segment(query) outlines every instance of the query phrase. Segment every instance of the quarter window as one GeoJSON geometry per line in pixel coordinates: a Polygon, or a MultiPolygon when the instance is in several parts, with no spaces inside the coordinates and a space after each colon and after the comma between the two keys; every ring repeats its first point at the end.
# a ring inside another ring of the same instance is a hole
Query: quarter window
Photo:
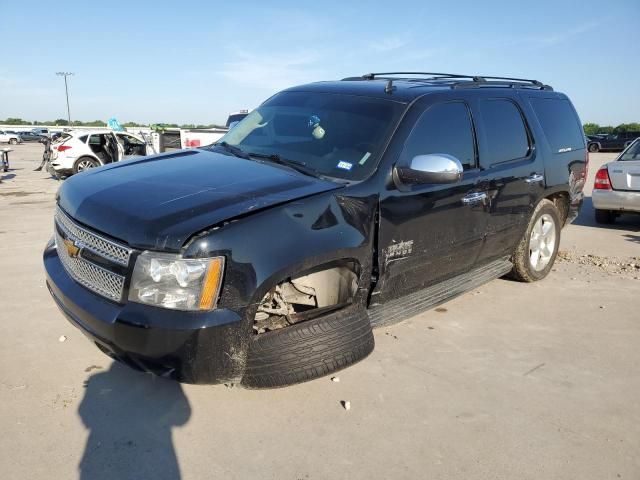
{"type": "Polygon", "coordinates": [[[512,101],[505,99],[492,99],[488,100],[480,100],[479,108],[483,123],[484,137],[486,142],[485,155],[481,161],[484,166],[488,166],[499,163],[526,157],[529,153],[530,147],[527,132],[519,109],[512,101]]]}
{"type": "Polygon", "coordinates": [[[569,101],[565,99],[539,98],[531,98],[531,103],[549,143],[553,153],[562,153],[566,151],[575,150],[584,148],[584,135],[578,119],[569,101]]]}
{"type": "Polygon", "coordinates": [[[412,158],[419,155],[434,154],[438,153],[451,155],[457,158],[466,170],[475,168],[475,146],[473,130],[468,108],[463,102],[450,102],[433,105],[425,111],[417,122],[405,144],[400,160],[401,164],[409,164],[412,158]]]}

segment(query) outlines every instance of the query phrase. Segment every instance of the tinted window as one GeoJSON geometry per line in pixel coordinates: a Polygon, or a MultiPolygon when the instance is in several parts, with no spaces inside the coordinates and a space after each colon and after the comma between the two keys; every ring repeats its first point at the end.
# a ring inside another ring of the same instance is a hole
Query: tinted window
{"type": "Polygon", "coordinates": [[[569,149],[574,150],[584,148],[584,143],[583,132],[576,115],[569,101],[565,99],[532,98],[531,103],[553,152],[560,153],[569,149]]]}
{"type": "Polygon", "coordinates": [[[240,148],[246,153],[263,158],[270,155],[277,155],[285,161],[304,164],[308,168],[328,176],[353,180],[365,179],[375,168],[380,154],[402,110],[404,105],[391,100],[358,96],[308,92],[284,92],[276,95],[251,112],[220,140],[240,148]]]}
{"type": "Polygon", "coordinates": [[[81,143],[86,143],[87,139],[88,136],[86,135],[79,137],[79,141],[83,142],[81,143]]]}
{"type": "Polygon", "coordinates": [[[408,164],[414,156],[438,153],[449,154],[459,159],[465,170],[475,167],[475,150],[472,126],[468,108],[462,102],[454,102],[434,105],[424,112],[414,127],[405,145],[401,158],[401,164],[408,164]]]}
{"type": "Polygon", "coordinates": [[[485,135],[487,158],[482,159],[482,164],[489,165],[525,157],[528,153],[530,148],[525,126],[519,110],[514,103],[508,100],[492,100],[480,100],[480,113],[482,118],[485,135]]]}

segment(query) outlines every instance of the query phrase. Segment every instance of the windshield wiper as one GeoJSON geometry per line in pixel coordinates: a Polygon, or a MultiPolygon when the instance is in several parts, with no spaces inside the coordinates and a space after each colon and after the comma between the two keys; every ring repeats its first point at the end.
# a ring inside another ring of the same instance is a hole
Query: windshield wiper
{"type": "Polygon", "coordinates": [[[289,167],[303,174],[317,178],[321,178],[323,175],[316,170],[308,166],[304,163],[291,160],[284,158],[277,154],[273,154],[253,153],[249,152],[248,155],[252,157],[263,159],[285,166],[289,167]]]}
{"type": "Polygon", "coordinates": [[[218,147],[233,155],[234,156],[245,159],[251,159],[248,153],[243,151],[241,148],[229,144],[225,141],[221,142],[215,143],[211,147],[218,147]]]}

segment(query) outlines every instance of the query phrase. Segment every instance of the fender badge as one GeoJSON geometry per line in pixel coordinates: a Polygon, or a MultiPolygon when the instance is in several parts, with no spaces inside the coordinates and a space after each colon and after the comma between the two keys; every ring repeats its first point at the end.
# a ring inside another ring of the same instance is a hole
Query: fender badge
{"type": "Polygon", "coordinates": [[[67,252],[71,258],[76,258],[80,255],[81,248],[76,245],[72,240],[68,239],[64,239],[63,242],[67,251],[67,252]]]}

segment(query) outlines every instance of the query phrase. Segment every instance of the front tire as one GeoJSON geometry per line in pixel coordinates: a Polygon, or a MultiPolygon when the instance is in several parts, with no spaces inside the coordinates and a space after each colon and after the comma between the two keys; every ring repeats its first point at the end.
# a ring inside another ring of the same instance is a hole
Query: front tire
{"type": "Polygon", "coordinates": [[[526,231],[515,251],[512,260],[514,266],[512,272],[513,277],[520,281],[529,282],[540,280],[546,277],[553,266],[558,252],[561,228],[560,212],[553,202],[544,198],[537,206],[533,213],[526,231]]]}
{"type": "Polygon", "coordinates": [[[313,319],[270,332],[254,335],[250,339],[245,373],[241,382],[246,388],[276,388],[303,382],[324,376],[347,367],[365,358],[374,348],[374,339],[369,319],[364,308],[356,309],[351,308],[338,311],[313,319]]]}
{"type": "Polygon", "coordinates": [[[16,139],[12,138],[9,140],[9,144],[12,145],[16,145],[18,143],[16,139]]]}
{"type": "Polygon", "coordinates": [[[594,153],[599,151],[599,146],[596,144],[590,144],[588,147],[589,152],[593,152],[594,153]]]}
{"type": "Polygon", "coordinates": [[[86,170],[100,166],[100,162],[97,160],[90,157],[80,157],[74,164],[73,169],[73,173],[76,174],[86,170]]]}
{"type": "Polygon", "coordinates": [[[597,223],[602,224],[612,224],[615,220],[615,216],[611,210],[595,209],[595,219],[597,223]]]}

